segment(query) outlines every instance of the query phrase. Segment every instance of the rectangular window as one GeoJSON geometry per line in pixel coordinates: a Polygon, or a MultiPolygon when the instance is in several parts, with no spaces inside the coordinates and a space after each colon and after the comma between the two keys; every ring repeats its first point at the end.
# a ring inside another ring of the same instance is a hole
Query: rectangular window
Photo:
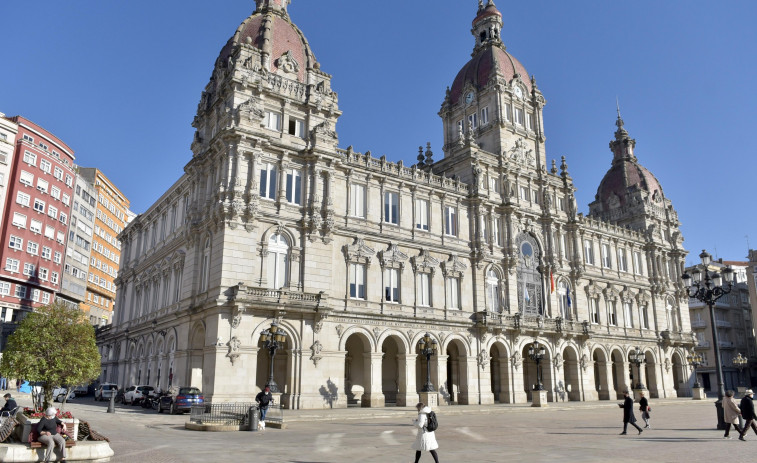
{"type": "Polygon", "coordinates": [[[526,116],[526,126],[528,130],[534,130],[535,126],[534,121],[534,114],[529,112],[526,116]]]}
{"type": "Polygon", "coordinates": [[[34,208],[36,211],[44,213],[45,209],[45,202],[38,199],[35,199],[34,208]]]}
{"type": "Polygon", "coordinates": [[[23,275],[30,276],[34,276],[35,272],[35,265],[30,263],[24,263],[23,275]]]}
{"type": "Polygon", "coordinates": [[[302,204],[302,181],[301,172],[298,170],[289,170],[286,175],[286,198],[289,203],[300,205],[302,204]]]}
{"type": "Polygon", "coordinates": [[[45,231],[44,235],[48,238],[53,239],[55,238],[55,228],[48,225],[45,227],[45,231]]]}
{"type": "Polygon", "coordinates": [[[30,205],[30,201],[31,197],[27,194],[20,191],[19,190],[17,194],[17,198],[16,202],[22,206],[28,207],[30,205]]]}
{"type": "Polygon", "coordinates": [[[53,284],[57,284],[58,282],[59,274],[56,272],[51,272],[50,281],[53,284]]]}
{"type": "Polygon", "coordinates": [[[626,251],[623,249],[619,249],[617,253],[618,268],[620,271],[627,272],[627,268],[626,251]]]}
{"type": "Polygon", "coordinates": [[[22,170],[19,181],[23,184],[28,186],[32,186],[34,181],[34,175],[31,173],[22,170]]]}
{"type": "Polygon", "coordinates": [[[13,221],[12,219],[12,224],[20,228],[26,228],[26,222],[27,218],[26,215],[21,214],[17,212],[14,212],[13,221]]]}
{"type": "Polygon", "coordinates": [[[60,188],[56,187],[57,186],[52,186],[51,188],[50,195],[54,198],[60,200],[60,196],[61,192],[60,188]]]}
{"type": "Polygon", "coordinates": [[[10,237],[9,243],[9,247],[13,249],[20,250],[22,249],[23,245],[23,239],[19,237],[12,235],[10,237]]]}
{"type": "Polygon", "coordinates": [[[48,304],[50,301],[50,293],[44,292],[42,295],[42,303],[44,304],[48,304]]]}
{"type": "Polygon", "coordinates": [[[40,298],[40,290],[38,289],[32,289],[31,298],[33,301],[38,302],[40,298]]]}
{"type": "Polygon", "coordinates": [[[446,288],[447,302],[448,308],[459,309],[461,305],[460,302],[460,295],[459,278],[452,277],[448,277],[446,280],[446,288]]]}
{"type": "Polygon", "coordinates": [[[305,125],[303,120],[291,118],[289,120],[289,128],[288,133],[297,137],[305,139],[305,125]]]}
{"type": "Polygon", "coordinates": [[[350,199],[350,215],[354,217],[358,217],[365,218],[365,185],[351,184],[350,199]]]}
{"type": "Polygon", "coordinates": [[[646,305],[645,305],[641,307],[641,316],[642,328],[646,329],[650,329],[649,328],[648,310],[646,305]]]}
{"type": "Polygon", "coordinates": [[[600,320],[599,308],[598,299],[591,297],[589,299],[589,306],[591,322],[593,324],[599,324],[600,320]]]}
{"type": "Polygon", "coordinates": [[[488,109],[488,107],[484,107],[481,111],[481,124],[484,125],[488,124],[489,120],[488,109]]]}
{"type": "Polygon", "coordinates": [[[515,123],[522,126],[524,123],[524,110],[520,108],[516,108],[515,111],[515,123]]]}
{"type": "Polygon", "coordinates": [[[23,137],[22,137],[24,141],[28,142],[33,144],[34,142],[34,138],[27,134],[23,134],[23,137]]]}
{"type": "Polygon", "coordinates": [[[44,193],[47,193],[48,191],[49,186],[49,182],[38,177],[37,182],[37,189],[44,193]]]}
{"type": "Polygon", "coordinates": [[[73,182],[73,178],[72,176],[67,174],[65,177],[65,183],[68,187],[72,187],[73,182]]]}
{"type": "Polygon", "coordinates": [[[43,245],[41,257],[49,260],[51,257],[51,253],[52,251],[50,247],[44,246],[43,245]]]}
{"type": "Polygon", "coordinates": [[[445,206],[445,234],[451,236],[457,236],[457,212],[456,207],[452,206],[445,206]]]}
{"type": "Polygon", "coordinates": [[[530,192],[528,188],[520,185],[519,190],[520,199],[525,201],[529,201],[530,199],[530,192]]]}
{"type": "Polygon", "coordinates": [[[628,327],[633,328],[634,324],[633,320],[632,307],[630,302],[625,302],[623,303],[624,311],[625,323],[626,327],[628,327]]]}
{"type": "Polygon", "coordinates": [[[584,240],[584,253],[585,263],[591,265],[595,264],[594,263],[593,244],[591,240],[584,240]]]}
{"type": "Polygon", "coordinates": [[[41,158],[39,167],[42,171],[46,173],[50,173],[52,168],[52,164],[47,160],[46,159],[42,159],[41,158]]]}
{"type": "Polygon", "coordinates": [[[19,298],[20,299],[26,299],[27,289],[24,285],[17,284],[15,290],[15,296],[19,298]]]}
{"type": "Polygon", "coordinates": [[[493,229],[494,243],[498,246],[502,246],[502,237],[500,231],[500,219],[496,217],[495,217],[493,221],[493,229]]]}
{"type": "Polygon", "coordinates": [[[36,166],[36,161],[37,155],[29,151],[25,151],[24,153],[23,160],[25,163],[36,166]]]}
{"type": "Polygon", "coordinates": [[[281,114],[279,113],[267,111],[265,117],[265,123],[267,128],[273,130],[277,131],[281,131],[281,114]]]}
{"type": "Polygon", "coordinates": [[[390,268],[384,270],[385,301],[393,303],[400,303],[399,271],[396,269],[390,268]]]}
{"type": "Polygon", "coordinates": [[[32,255],[38,255],[39,249],[39,244],[34,242],[30,241],[27,244],[27,252],[32,255]]]}
{"type": "Polygon", "coordinates": [[[19,270],[20,261],[16,259],[8,258],[6,260],[5,270],[9,271],[10,272],[18,272],[19,270]]]}
{"type": "Polygon", "coordinates": [[[54,170],[54,177],[58,179],[59,180],[63,180],[63,170],[59,167],[55,167],[54,170]]]}
{"type": "MultiPolygon", "coordinates": [[[[67,216],[65,213],[61,212],[59,218],[59,219],[62,224],[66,224],[67,222],[67,216]]],[[[50,209],[55,209],[50,206],[49,208],[50,209]]]]}
{"type": "Polygon", "coordinates": [[[62,202],[67,206],[71,205],[70,204],[70,196],[67,194],[63,194],[62,197],[62,202]]]}
{"type": "MultiPolygon", "coordinates": [[[[0,282],[0,295],[7,296],[11,295],[10,294],[10,283],[8,282],[0,282]]],[[[5,318],[3,315],[2,319],[4,320],[5,318]]],[[[3,309],[4,313],[5,309],[3,309]]]]}
{"type": "Polygon", "coordinates": [[[512,121],[512,115],[511,117],[512,111],[512,105],[508,103],[506,103],[504,107],[504,116],[505,120],[510,121],[512,121]]]}
{"type": "Polygon", "coordinates": [[[55,251],[54,257],[53,261],[57,264],[60,264],[61,262],[62,256],[61,252],[57,251],[55,251]]]}
{"type": "Polygon", "coordinates": [[[277,168],[273,164],[267,163],[261,167],[260,174],[260,197],[276,200],[277,168]]]}
{"type": "Polygon", "coordinates": [[[477,121],[478,123],[477,114],[475,113],[473,114],[472,114],[467,117],[468,125],[466,128],[466,130],[470,128],[475,129],[478,127],[477,121]]]}
{"type": "Polygon", "coordinates": [[[419,273],[418,276],[418,305],[425,307],[429,307],[431,304],[431,281],[430,274],[426,273],[419,273]]]}
{"type": "Polygon", "coordinates": [[[416,199],[415,203],[416,205],[416,216],[415,220],[416,224],[416,229],[424,230],[429,231],[429,204],[428,200],[416,199]]]}
{"type": "Polygon", "coordinates": [[[40,280],[47,281],[48,279],[49,274],[49,270],[45,268],[40,268],[39,271],[39,276],[40,280]]]}
{"type": "Polygon", "coordinates": [[[354,299],[366,299],[365,276],[365,265],[359,264],[351,263],[349,268],[350,286],[350,297],[354,299]]]}
{"type": "Polygon", "coordinates": [[[614,301],[609,301],[608,304],[608,315],[609,319],[608,321],[609,325],[616,326],[617,326],[617,317],[616,302],[614,301]]]}
{"type": "Polygon", "coordinates": [[[609,244],[602,244],[601,248],[602,258],[602,266],[609,269],[612,268],[611,265],[611,255],[610,248],[609,244]]]}
{"type": "Polygon", "coordinates": [[[487,224],[488,218],[485,216],[481,216],[480,225],[480,236],[481,240],[485,243],[489,243],[488,229],[487,224]]]}
{"type": "Polygon", "coordinates": [[[385,192],[384,197],[384,221],[387,223],[398,224],[399,205],[398,202],[398,193],[390,192],[385,192]]]}
{"type": "Polygon", "coordinates": [[[634,258],[634,273],[638,275],[643,275],[643,266],[642,257],[640,252],[635,251],[633,254],[634,258]]]}

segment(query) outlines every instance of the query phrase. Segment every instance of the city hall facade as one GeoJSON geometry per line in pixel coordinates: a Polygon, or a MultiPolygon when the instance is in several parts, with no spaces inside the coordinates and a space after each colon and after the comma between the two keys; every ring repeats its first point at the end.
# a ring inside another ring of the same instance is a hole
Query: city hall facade
{"type": "Polygon", "coordinates": [[[546,349],[540,365],[548,400],[614,400],[641,382],[654,398],[686,396],[691,390],[686,354],[694,344],[681,277],[685,257],[677,214],[656,178],[636,160],[635,145],[619,114],[608,154],[609,169],[586,216],[577,212],[575,189],[566,160],[547,162],[542,115],[546,100],[522,64],[506,50],[501,37],[502,16],[492,1],[471,5],[474,52],[442,97],[443,149],[422,148],[413,163],[393,162],[337,145],[338,98],[302,32],[291,22],[287,0],[258,0],[256,9],[222,49],[194,118],[193,156],[183,175],[152,207],[132,221],[120,236],[123,247],[114,324],[99,335],[104,381],[131,384],[197,386],[213,402],[248,401],[267,383],[272,369],[282,404],[290,408],[415,405],[429,374],[440,405],[529,402],[538,372],[528,350],[536,341],[546,349]],[[273,357],[260,336],[275,324],[284,341],[273,357]],[[428,333],[438,346],[428,365],[417,344],[428,333]],[[638,368],[631,355],[638,346],[646,361],[638,368]]]}

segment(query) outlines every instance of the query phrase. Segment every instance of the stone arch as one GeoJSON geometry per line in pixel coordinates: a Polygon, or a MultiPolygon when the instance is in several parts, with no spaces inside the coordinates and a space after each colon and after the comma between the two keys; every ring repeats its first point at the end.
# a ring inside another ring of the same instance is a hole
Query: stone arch
{"type": "Polygon", "coordinates": [[[614,346],[610,348],[610,360],[612,363],[612,377],[615,394],[614,398],[619,400],[623,398],[623,393],[632,389],[630,382],[630,370],[626,367],[631,365],[626,361],[627,355],[624,355],[623,350],[618,346],[614,346]]]}
{"type": "MultiPolygon", "coordinates": [[[[571,344],[567,344],[563,349],[563,359],[564,385],[563,389],[568,401],[581,401],[581,382],[579,356],[580,350],[571,344]]],[[[559,383],[558,388],[559,391],[559,383]]]]}
{"type": "Polygon", "coordinates": [[[455,335],[445,338],[443,350],[441,349],[440,354],[446,354],[446,370],[445,379],[439,389],[441,399],[448,404],[461,404],[465,405],[470,404],[468,379],[468,362],[467,362],[469,347],[462,337],[455,335]]]}
{"type": "Polygon", "coordinates": [[[600,400],[610,400],[611,396],[610,391],[612,378],[610,369],[612,365],[611,364],[609,355],[603,346],[597,345],[592,349],[592,353],[594,386],[600,400]]]}
{"type": "Polygon", "coordinates": [[[494,395],[495,402],[504,403],[514,403],[514,398],[511,385],[510,356],[508,347],[505,342],[495,339],[488,345],[487,350],[489,354],[491,389],[494,395]]]}
{"type": "Polygon", "coordinates": [[[659,366],[655,353],[650,349],[643,349],[645,356],[645,366],[644,366],[647,383],[646,385],[649,392],[650,398],[660,398],[661,386],[659,366]]]}
{"type": "Polygon", "coordinates": [[[289,321],[269,318],[261,320],[252,330],[250,341],[251,345],[256,346],[257,352],[254,375],[254,386],[261,390],[271,381],[271,375],[275,384],[272,388],[273,393],[280,396],[281,404],[289,408],[293,406],[292,392],[295,387],[292,383],[295,353],[301,350],[301,339],[297,330],[289,321]],[[261,337],[262,332],[271,328],[275,322],[278,329],[283,331],[286,335],[283,345],[276,349],[272,358],[272,351],[267,349],[261,337]]]}
{"type": "Polygon", "coordinates": [[[342,351],[346,350],[346,342],[349,337],[355,333],[359,333],[364,336],[366,340],[370,346],[370,352],[377,352],[377,347],[374,338],[373,334],[369,332],[366,328],[359,326],[351,326],[342,332],[340,339],[339,338],[338,350],[342,351]]]}
{"type": "Polygon", "coordinates": [[[206,346],[206,330],[204,322],[196,322],[192,328],[189,340],[189,385],[204,390],[203,378],[204,360],[204,350],[206,346]]]}
{"type": "Polygon", "coordinates": [[[686,373],[686,368],[684,363],[682,354],[676,351],[674,351],[671,356],[672,369],[673,387],[677,397],[689,396],[688,385],[688,376],[686,373]]]}
{"type": "Polygon", "coordinates": [[[381,391],[384,397],[385,404],[394,404],[398,406],[410,406],[415,404],[407,403],[407,387],[408,377],[407,358],[407,348],[404,337],[400,334],[396,332],[382,335],[378,344],[382,352],[381,363],[381,391]]]}
{"type": "MultiPolygon", "coordinates": [[[[361,328],[356,328],[345,332],[342,341],[344,346],[341,350],[345,351],[344,381],[348,404],[359,404],[366,407],[372,406],[372,395],[380,393],[373,390],[372,371],[375,348],[372,337],[367,331],[361,328]]],[[[381,397],[381,405],[383,405],[383,397],[381,397]]],[[[380,381],[375,385],[380,386],[380,381]]]]}

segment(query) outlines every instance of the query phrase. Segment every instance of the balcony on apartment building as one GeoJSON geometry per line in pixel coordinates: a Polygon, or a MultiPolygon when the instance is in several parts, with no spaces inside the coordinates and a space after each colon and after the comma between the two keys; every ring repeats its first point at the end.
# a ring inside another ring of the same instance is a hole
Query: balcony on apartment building
{"type": "Polygon", "coordinates": [[[710,342],[708,341],[700,341],[694,348],[697,350],[706,350],[710,348],[710,342]]]}

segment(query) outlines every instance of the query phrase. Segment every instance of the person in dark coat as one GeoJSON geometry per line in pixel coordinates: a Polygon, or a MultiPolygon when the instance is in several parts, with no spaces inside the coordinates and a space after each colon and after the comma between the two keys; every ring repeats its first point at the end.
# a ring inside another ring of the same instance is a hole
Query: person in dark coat
{"type": "Polygon", "coordinates": [[[643,431],[636,423],[636,419],[633,412],[633,399],[629,395],[629,391],[624,391],[624,396],[625,398],[623,404],[618,404],[620,408],[623,408],[623,423],[624,423],[622,435],[627,434],[627,427],[629,423],[637,429],[640,435],[643,431]]]}
{"type": "Polygon", "coordinates": [[[0,411],[0,413],[5,412],[11,413],[12,412],[18,408],[18,406],[16,402],[12,397],[11,393],[7,393],[3,396],[6,401],[6,402],[0,411]]]}
{"type": "Polygon", "coordinates": [[[260,421],[265,422],[267,412],[270,405],[273,400],[272,394],[269,386],[265,386],[264,391],[259,392],[255,399],[259,406],[260,414],[260,421]]]}
{"type": "Polygon", "coordinates": [[[45,417],[40,419],[37,428],[39,435],[37,440],[46,447],[44,458],[44,462],[50,462],[53,455],[54,446],[59,448],[62,456],[61,461],[66,460],[66,453],[65,440],[57,431],[58,427],[64,427],[63,423],[56,417],[57,411],[54,407],[49,407],[45,412],[45,417]]]}
{"type": "Polygon", "coordinates": [[[746,392],[740,403],[741,414],[745,422],[744,427],[739,436],[739,440],[746,441],[745,436],[750,427],[757,435],[757,426],[755,423],[755,419],[757,419],[753,402],[753,391],[749,388],[746,392]]]}
{"type": "Polygon", "coordinates": [[[639,409],[641,413],[641,416],[645,423],[644,429],[650,428],[650,423],[649,425],[650,417],[650,409],[648,400],[645,396],[643,390],[638,394],[640,394],[639,405],[639,409]]]}

